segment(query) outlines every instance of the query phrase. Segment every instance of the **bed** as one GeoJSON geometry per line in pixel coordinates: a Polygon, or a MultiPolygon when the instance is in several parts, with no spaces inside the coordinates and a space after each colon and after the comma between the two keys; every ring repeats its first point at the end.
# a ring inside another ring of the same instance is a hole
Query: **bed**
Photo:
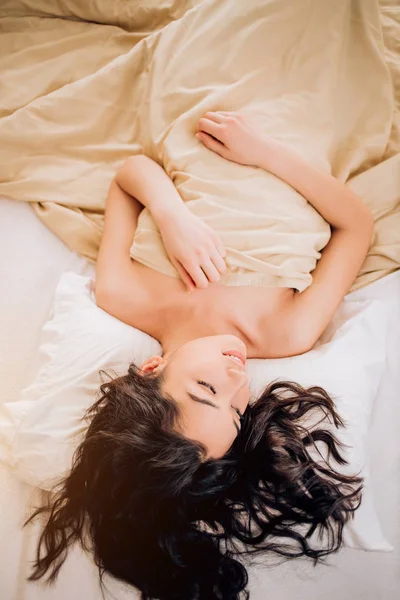
{"type": "MultiPolygon", "coordinates": [[[[272,567],[249,567],[251,598],[257,600],[272,597],[276,600],[318,600],[321,596],[329,600],[362,598],[366,600],[396,600],[400,591],[400,516],[398,508],[400,499],[400,446],[398,439],[400,420],[399,390],[400,386],[400,270],[384,278],[352,294],[354,298],[377,298],[384,302],[390,318],[389,334],[387,338],[387,361],[371,417],[368,443],[371,460],[371,481],[378,515],[385,538],[393,546],[393,551],[375,552],[345,548],[329,559],[329,565],[314,568],[301,560],[272,567]]],[[[41,328],[48,315],[59,278],[67,270],[83,275],[91,275],[94,267],[88,261],[66,247],[40,220],[28,204],[0,198],[1,277],[2,285],[0,320],[1,359],[0,366],[1,396],[10,400],[17,400],[20,392],[35,375],[37,368],[37,345],[41,328]]],[[[17,479],[5,465],[0,463],[0,587],[2,600],[62,600],[74,597],[97,600],[102,597],[97,578],[97,572],[90,559],[77,548],[71,552],[55,586],[49,589],[41,583],[28,583],[26,579],[38,531],[35,527],[22,530],[21,524],[31,502],[39,501],[33,487],[17,479]]],[[[106,597],[120,599],[136,597],[134,593],[117,582],[106,579],[106,597]]]]}
{"type": "MultiPolygon", "coordinates": [[[[305,259],[300,285],[306,285],[319,251],[327,240],[327,224],[299,195],[272,176],[250,167],[238,167],[208,152],[194,141],[194,123],[209,110],[244,110],[264,113],[263,130],[302,150],[314,165],[333,174],[355,190],[371,209],[375,223],[374,244],[347,298],[357,300],[378,300],[388,319],[383,371],[368,427],[367,446],[370,463],[370,485],[385,542],[372,551],[344,547],[323,566],[314,567],[302,560],[274,566],[249,567],[251,599],[257,600],[338,600],[397,600],[400,595],[400,397],[400,62],[398,44],[400,16],[396,0],[297,1],[289,6],[282,0],[248,0],[245,13],[237,0],[149,0],[145,3],[66,0],[5,0],[0,7],[0,63],[3,87],[0,102],[0,377],[0,439],[2,403],[17,403],[39,368],[38,344],[61,277],[67,272],[92,278],[103,225],[105,195],[113,172],[129,155],[144,152],[161,164],[193,211],[215,227],[227,247],[233,285],[258,285],[252,278],[259,266],[268,285],[275,283],[261,260],[255,266],[251,253],[262,242],[268,250],[268,219],[261,221],[260,208],[268,205],[268,214],[287,222],[292,260],[300,248],[305,259]],[[250,203],[260,224],[261,236],[247,255],[241,245],[250,203]],[[231,39],[239,29],[247,52],[238,53],[231,39]],[[291,211],[278,209],[275,197],[284,198],[291,211]],[[265,44],[264,53],[257,51],[256,44],[265,44]],[[212,66],[206,51],[212,46],[212,66]]],[[[68,600],[73,597],[95,600],[102,598],[95,566],[77,547],[69,555],[54,588],[26,582],[38,535],[38,527],[20,528],[31,506],[40,502],[44,493],[15,475],[2,458],[0,442],[0,600],[68,600]]],[[[168,275],[177,276],[166,256],[150,212],[143,210],[130,256],[168,275]]],[[[106,579],[105,597],[123,599],[139,596],[114,580],[106,579]]],[[[272,269],[275,274],[283,264],[282,255],[272,269]]]]}

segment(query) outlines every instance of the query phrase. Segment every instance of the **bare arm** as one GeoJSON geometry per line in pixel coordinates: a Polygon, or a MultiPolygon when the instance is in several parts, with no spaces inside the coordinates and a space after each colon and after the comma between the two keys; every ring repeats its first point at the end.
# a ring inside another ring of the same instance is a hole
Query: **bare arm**
{"type": "Polygon", "coordinates": [[[294,296],[290,318],[284,322],[294,341],[299,353],[305,352],[311,348],[325,329],[343,298],[356,278],[370,247],[373,230],[373,218],[369,210],[359,197],[343,184],[330,175],[319,171],[305,161],[293,150],[259,132],[257,126],[248,116],[233,112],[218,111],[208,113],[199,121],[200,131],[199,139],[210,149],[227,159],[242,164],[260,167],[272,173],[286,182],[304,196],[331,226],[332,232],[330,240],[324,249],[315,269],[312,273],[313,283],[300,294],[294,296]]]}
{"type": "Polygon", "coordinates": [[[364,222],[370,222],[372,218],[371,212],[359,197],[349,188],[331,175],[320,171],[308,163],[295,151],[276,140],[266,139],[260,147],[258,166],[282,179],[301,194],[321,215],[334,229],[358,231],[363,227],[364,222]]]}
{"type": "Polygon", "coordinates": [[[209,282],[218,282],[221,274],[227,269],[224,260],[226,253],[221,240],[215,231],[201,219],[190,211],[182,199],[173,182],[161,166],[150,158],[144,155],[136,155],[128,159],[122,166],[116,176],[116,180],[121,189],[139,200],[142,205],[148,208],[158,226],[166,252],[182,280],[191,292],[195,287],[204,288],[208,287],[209,282]]]}
{"type": "Polygon", "coordinates": [[[180,209],[184,204],[172,182],[166,173],[156,162],[144,155],[135,155],[127,159],[117,172],[110,184],[105,206],[105,216],[103,232],[96,264],[96,298],[98,302],[121,293],[126,295],[127,283],[132,276],[132,265],[133,261],[130,257],[130,250],[137,226],[139,216],[145,205],[161,221],[171,219],[171,214],[177,215],[180,209]]]}
{"type": "Polygon", "coordinates": [[[177,215],[181,212],[187,210],[183,201],[173,182],[163,168],[156,162],[146,155],[140,154],[128,158],[118,171],[116,175],[116,180],[119,185],[124,191],[138,199],[142,205],[148,208],[157,224],[161,226],[164,221],[171,219],[171,215],[177,215]]]}
{"type": "Polygon", "coordinates": [[[143,207],[148,208],[159,228],[166,252],[188,290],[192,291],[196,287],[207,287],[209,282],[217,282],[226,268],[224,259],[226,252],[222,243],[216,232],[188,209],[170,178],[160,165],[145,155],[135,155],[126,160],[116,174],[111,184],[106,204],[105,222],[96,271],[96,297],[113,298],[125,293],[127,278],[132,271],[132,260],[129,255],[139,215],[143,207]]]}
{"type": "Polygon", "coordinates": [[[138,200],[122,190],[114,178],[111,182],[106,200],[104,226],[98,255],[96,263],[96,283],[95,288],[96,300],[98,305],[116,289],[122,286],[132,275],[132,265],[133,261],[130,257],[130,249],[137,226],[138,218],[143,207],[138,200]]]}
{"type": "Polygon", "coordinates": [[[260,157],[260,166],[284,180],[305,197],[331,226],[332,231],[330,240],[323,250],[321,257],[312,273],[313,283],[300,294],[295,295],[293,310],[293,327],[297,329],[297,336],[306,351],[311,348],[326,328],[334,313],[356,278],[364,261],[371,244],[373,229],[373,221],[372,214],[362,200],[347,187],[330,175],[319,171],[304,161],[297,153],[284,147],[277,142],[266,142],[265,152],[260,157]]]}

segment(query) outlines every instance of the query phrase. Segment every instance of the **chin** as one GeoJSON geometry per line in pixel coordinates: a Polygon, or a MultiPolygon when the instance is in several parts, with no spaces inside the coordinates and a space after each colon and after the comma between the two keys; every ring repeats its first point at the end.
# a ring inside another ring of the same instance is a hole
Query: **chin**
{"type": "Polygon", "coordinates": [[[237,336],[233,334],[227,334],[220,337],[225,339],[222,340],[222,352],[231,349],[236,349],[241,352],[247,357],[247,348],[244,342],[237,336]]]}

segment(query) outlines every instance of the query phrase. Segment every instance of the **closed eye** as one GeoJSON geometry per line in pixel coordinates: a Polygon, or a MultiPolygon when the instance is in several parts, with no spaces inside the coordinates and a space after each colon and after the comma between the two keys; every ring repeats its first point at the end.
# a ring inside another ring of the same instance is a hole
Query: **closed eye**
{"type": "MultiPolygon", "coordinates": [[[[206,387],[212,391],[214,395],[216,392],[215,387],[210,384],[201,380],[200,379],[197,383],[206,387]]],[[[244,415],[236,408],[234,408],[234,409],[239,416],[240,422],[241,423],[242,423],[244,419],[244,415]]]]}
{"type": "Polygon", "coordinates": [[[212,391],[215,396],[216,392],[216,391],[214,387],[210,384],[201,380],[197,382],[197,383],[206,387],[212,391]]]}

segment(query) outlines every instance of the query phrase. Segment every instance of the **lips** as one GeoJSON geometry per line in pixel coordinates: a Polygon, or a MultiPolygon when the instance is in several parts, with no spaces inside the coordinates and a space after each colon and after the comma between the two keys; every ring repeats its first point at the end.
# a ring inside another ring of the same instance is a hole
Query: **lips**
{"type": "Polygon", "coordinates": [[[229,355],[233,356],[237,358],[241,361],[242,365],[245,366],[246,362],[246,358],[243,353],[235,349],[231,349],[233,350],[229,350],[225,351],[222,353],[224,356],[229,355]]]}

